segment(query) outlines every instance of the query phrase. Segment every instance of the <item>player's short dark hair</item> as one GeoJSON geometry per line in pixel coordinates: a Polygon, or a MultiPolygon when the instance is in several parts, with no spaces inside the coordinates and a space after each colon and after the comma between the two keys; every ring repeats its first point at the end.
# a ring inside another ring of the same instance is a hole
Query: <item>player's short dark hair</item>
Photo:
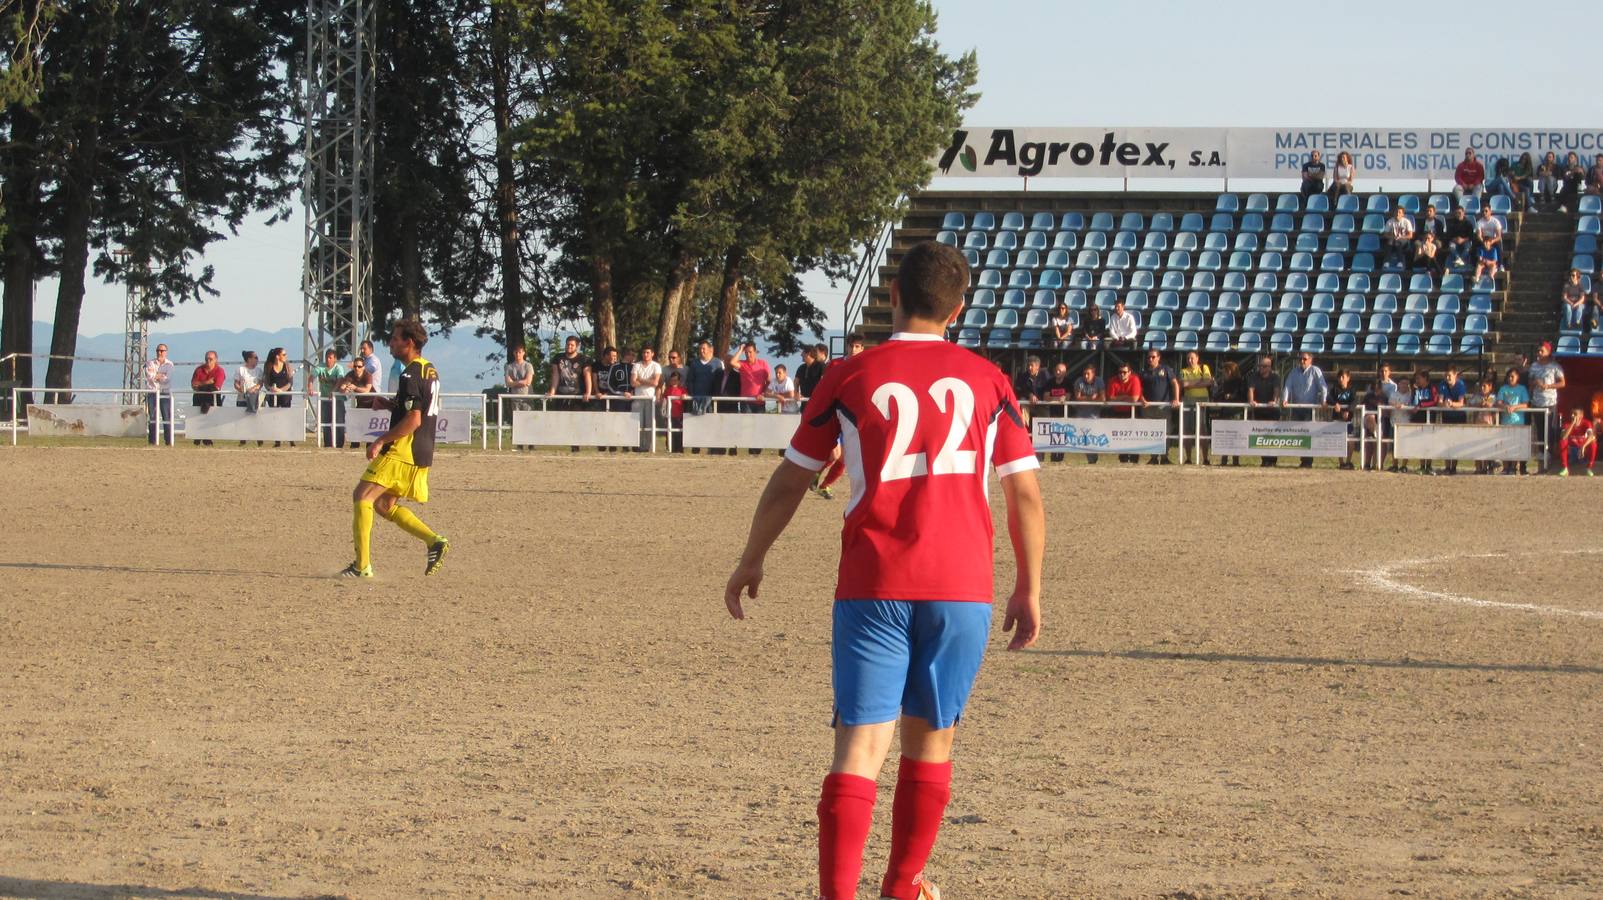
{"type": "Polygon", "coordinates": [[[823,343],[819,343],[813,348],[815,353],[823,355],[827,358],[829,355],[829,349],[827,345],[823,343]]]}
{"type": "Polygon", "coordinates": [[[846,345],[865,343],[865,340],[862,334],[854,332],[848,335],[846,341],[846,345]]]}
{"type": "Polygon", "coordinates": [[[403,319],[395,323],[392,327],[392,334],[396,335],[403,339],[410,341],[418,351],[422,351],[428,340],[428,334],[421,322],[415,319],[403,319]]]}

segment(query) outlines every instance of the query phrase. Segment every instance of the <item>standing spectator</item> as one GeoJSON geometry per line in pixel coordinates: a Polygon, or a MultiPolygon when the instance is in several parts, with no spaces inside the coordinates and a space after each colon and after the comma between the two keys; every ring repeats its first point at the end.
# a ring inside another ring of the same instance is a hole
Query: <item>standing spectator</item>
{"type": "Polygon", "coordinates": [[[1476,223],[1476,238],[1478,246],[1478,261],[1474,280],[1478,283],[1483,274],[1489,275],[1495,279],[1502,259],[1501,249],[1503,236],[1503,228],[1501,223],[1492,212],[1489,204],[1482,207],[1480,219],[1476,223]]]}
{"type": "MultiPolygon", "coordinates": [[[[1149,350],[1146,357],[1146,364],[1140,375],[1142,389],[1140,403],[1143,418],[1169,421],[1168,433],[1176,433],[1175,420],[1181,405],[1181,387],[1179,377],[1172,368],[1163,363],[1159,350],[1149,350]]],[[[1166,444],[1161,457],[1161,464],[1167,465],[1171,463],[1166,444]]],[[[1160,464],[1160,455],[1154,454],[1147,461],[1150,466],[1160,464]]]]}
{"type": "MultiPolygon", "coordinates": [[[[533,364],[528,361],[526,348],[520,344],[511,349],[511,357],[504,367],[504,386],[507,394],[523,396],[532,394],[535,371],[533,364]]],[[[520,401],[512,404],[514,410],[526,410],[530,408],[530,403],[520,401]]]]}
{"type": "Polygon", "coordinates": [[[1108,344],[1110,348],[1130,348],[1135,346],[1138,336],[1138,327],[1134,315],[1126,310],[1124,302],[1122,298],[1115,302],[1112,315],[1108,321],[1108,344]]]}
{"type": "Polygon", "coordinates": [[[1585,468],[1585,474],[1592,478],[1597,454],[1597,443],[1593,423],[1585,418],[1584,409],[1577,407],[1571,410],[1570,418],[1564,426],[1558,443],[1560,468],[1559,475],[1565,477],[1569,475],[1570,450],[1574,449],[1585,468]]]}
{"type": "MultiPolygon", "coordinates": [[[[1393,447],[1395,410],[1404,405],[1405,394],[1392,376],[1392,366],[1388,363],[1381,364],[1378,377],[1366,394],[1364,403],[1367,430],[1376,436],[1377,450],[1374,461],[1374,467],[1377,471],[1384,467],[1388,449],[1393,447]]],[[[1397,471],[1398,466],[1394,451],[1390,471],[1397,471]]]]}
{"type": "MultiPolygon", "coordinates": [[[[202,365],[196,368],[192,374],[191,385],[193,393],[192,403],[195,413],[206,415],[214,406],[220,405],[220,396],[226,381],[226,373],[218,363],[216,351],[207,351],[202,365]]],[[[209,439],[198,442],[207,446],[213,445],[213,441],[209,439]]]]}
{"type": "MultiPolygon", "coordinates": [[[[1102,378],[1097,375],[1095,365],[1088,362],[1083,369],[1081,377],[1075,380],[1070,395],[1073,401],[1091,404],[1102,404],[1107,398],[1106,386],[1102,378]]],[[[1098,405],[1073,406],[1069,417],[1095,419],[1100,417],[1101,409],[1098,405]]],[[[1098,454],[1091,453],[1086,455],[1088,463],[1095,464],[1099,458],[1098,454]]]]}
{"type": "Polygon", "coordinates": [[[1384,451],[1384,447],[1375,431],[1375,424],[1381,410],[1388,405],[1378,380],[1371,383],[1359,401],[1367,433],[1376,435],[1377,452],[1371,457],[1367,452],[1367,448],[1361,448],[1360,463],[1364,468],[1380,469],[1384,451]]]}
{"type": "Polygon", "coordinates": [[[1385,254],[1383,264],[1387,266],[1396,265],[1399,269],[1409,264],[1415,231],[1413,223],[1409,221],[1406,211],[1399,205],[1394,211],[1393,218],[1386,223],[1383,229],[1381,238],[1385,254]]]}
{"type": "Polygon", "coordinates": [[[1444,269],[1468,268],[1473,258],[1475,231],[1474,223],[1466,217],[1464,209],[1460,206],[1454,209],[1446,225],[1447,255],[1444,269]]]}
{"type": "Polygon", "coordinates": [[[677,350],[670,350],[667,355],[667,362],[662,369],[662,385],[666,386],[671,376],[676,373],[679,375],[681,388],[688,386],[689,372],[688,368],[684,364],[682,354],[677,350]]]}
{"type": "MultiPolygon", "coordinates": [[[[1446,370],[1443,381],[1437,387],[1439,408],[1450,410],[1461,410],[1466,407],[1468,398],[1468,384],[1461,379],[1457,366],[1450,364],[1446,370]]],[[[1446,412],[1441,415],[1438,421],[1448,424],[1465,424],[1467,415],[1462,412],[1446,412]]],[[[1457,474],[1457,459],[1447,459],[1444,464],[1444,475],[1453,476],[1457,474]]]]}
{"type": "MultiPolygon", "coordinates": [[[[1106,384],[1105,398],[1109,401],[1123,400],[1139,404],[1142,399],[1142,385],[1140,379],[1133,375],[1129,364],[1120,362],[1116,371],[1116,377],[1106,384]]],[[[1108,406],[1109,416],[1116,418],[1131,418],[1134,410],[1133,406],[1123,403],[1108,406]]],[[[1120,453],[1117,459],[1122,463],[1139,463],[1139,455],[1120,453]]]]}
{"type": "MultiPolygon", "coordinates": [[[[1067,404],[1073,387],[1067,364],[1063,362],[1057,362],[1046,385],[1041,399],[1050,405],[1046,412],[1051,415],[1069,415],[1067,404]]],[[[1064,453],[1052,453],[1049,458],[1054,462],[1063,462],[1064,453]]]]}
{"type": "MultiPolygon", "coordinates": [[[[1246,393],[1250,419],[1260,421],[1278,421],[1281,416],[1282,383],[1274,369],[1271,357],[1264,355],[1259,358],[1256,370],[1246,377],[1246,393]]],[[[1275,467],[1278,463],[1278,458],[1267,455],[1261,458],[1261,467],[1275,467]]]]}
{"type": "MultiPolygon", "coordinates": [[[[276,347],[269,351],[264,367],[262,381],[265,395],[266,405],[272,408],[287,409],[291,407],[294,390],[293,383],[293,372],[287,361],[287,354],[284,348],[276,347]]],[[[281,447],[283,442],[275,441],[274,448],[281,447]]],[[[297,442],[291,441],[289,446],[294,447],[297,442]]]]}
{"type": "MultiPolygon", "coordinates": [[[[1213,391],[1213,401],[1222,404],[1245,404],[1247,400],[1246,382],[1237,363],[1229,359],[1221,364],[1220,372],[1213,391]]],[[[1219,409],[1212,414],[1212,418],[1218,420],[1238,420],[1242,418],[1243,411],[1238,405],[1219,409]]],[[[1240,455],[1231,456],[1221,456],[1221,465],[1240,466],[1240,455]]],[[[1210,429],[1206,445],[1208,453],[1212,451],[1212,438],[1210,429]]]]}
{"type": "Polygon", "coordinates": [[[1099,307],[1092,304],[1088,310],[1088,319],[1083,323],[1082,330],[1081,346],[1085,349],[1102,349],[1108,336],[1108,323],[1104,318],[1099,307]]]}
{"type": "Polygon", "coordinates": [[[739,396],[746,399],[741,411],[751,413],[762,413],[765,409],[765,396],[768,392],[771,375],[769,363],[759,358],[755,343],[745,342],[737,354],[731,354],[729,365],[739,373],[739,396]]]}
{"type": "Polygon", "coordinates": [[[1052,339],[1052,346],[1056,349],[1069,349],[1073,337],[1074,329],[1073,319],[1068,304],[1059,301],[1051,316],[1049,322],[1052,339]]]}
{"type": "Polygon", "coordinates": [[[1587,306],[1582,316],[1583,325],[1595,334],[1603,330],[1603,285],[1594,284],[1594,289],[1588,296],[1587,306]]]}
{"type": "MultiPolygon", "coordinates": [[[[1439,389],[1431,383],[1430,372],[1426,369],[1419,369],[1414,372],[1413,386],[1410,396],[1410,405],[1413,410],[1409,420],[1417,425],[1430,422],[1430,410],[1439,406],[1439,389]]],[[[1420,461],[1419,475],[1434,476],[1433,460],[1425,459],[1420,461]]],[[[1405,462],[1401,469],[1405,474],[1410,470],[1405,462]]]]}
{"type": "Polygon", "coordinates": [[[1580,280],[1581,274],[1579,270],[1572,268],[1568,273],[1567,278],[1561,289],[1562,328],[1578,330],[1582,328],[1587,307],[1587,295],[1580,280]]]}
{"type": "Polygon", "coordinates": [[[1455,169],[1453,194],[1455,199],[1455,207],[1461,209],[1464,197],[1478,197],[1482,194],[1485,180],[1485,170],[1483,164],[1477,159],[1474,149],[1466,149],[1463,161],[1455,169]]]}
{"type": "Polygon", "coordinates": [[[1340,151],[1336,162],[1332,169],[1332,177],[1329,195],[1333,204],[1339,196],[1353,193],[1356,170],[1350,154],[1346,151],[1340,151]]]}
{"type": "MultiPolygon", "coordinates": [[[[1495,377],[1489,372],[1482,376],[1478,391],[1472,392],[1466,401],[1466,406],[1482,410],[1474,416],[1473,422],[1478,425],[1496,425],[1498,417],[1496,410],[1499,403],[1496,392],[1495,377]]],[[[1497,463],[1493,460],[1477,460],[1474,474],[1481,475],[1494,474],[1497,463]]]]}
{"type": "Polygon", "coordinates": [[[661,386],[663,370],[661,364],[655,361],[655,349],[648,346],[642,346],[639,351],[638,360],[631,365],[630,381],[635,399],[635,407],[640,420],[642,431],[641,441],[638,451],[644,452],[652,450],[655,444],[656,396],[661,386]]]}
{"type": "Polygon", "coordinates": [[[569,336],[565,342],[565,353],[553,360],[547,398],[561,398],[559,403],[549,405],[556,409],[579,410],[588,407],[596,391],[596,379],[591,361],[580,353],[580,342],[578,336],[569,336]]]}
{"type": "Polygon", "coordinates": [[[798,370],[796,378],[798,389],[804,399],[812,396],[826,371],[829,357],[828,347],[822,343],[808,348],[811,355],[804,358],[804,365],[798,370]]]}
{"type": "Polygon", "coordinates": [[[704,340],[697,345],[698,357],[690,362],[687,390],[692,399],[691,406],[691,414],[696,415],[704,414],[712,410],[712,398],[717,395],[722,385],[724,366],[714,355],[711,342],[704,340]]]}
{"type": "Polygon", "coordinates": [[[1033,404],[1039,403],[1044,398],[1048,377],[1042,368],[1042,362],[1039,356],[1032,355],[1027,358],[1025,370],[1015,376],[1013,385],[1015,394],[1020,405],[1032,416],[1036,413],[1033,404]]]}
{"type": "Polygon", "coordinates": [[[1423,241],[1416,244],[1409,267],[1411,271],[1429,274],[1434,279],[1440,279],[1445,267],[1445,254],[1434,233],[1427,232],[1423,241]]]}
{"type": "Polygon", "coordinates": [[[1562,182],[1563,168],[1557,160],[1554,151],[1548,151],[1536,172],[1536,192],[1544,204],[1550,207],[1554,203],[1562,182]]]}
{"type": "Polygon", "coordinates": [[[152,393],[146,403],[150,419],[148,430],[148,441],[152,446],[158,443],[157,433],[159,420],[162,439],[170,447],[173,442],[173,408],[171,378],[174,368],[173,362],[167,358],[168,348],[166,344],[158,344],[155,357],[146,363],[144,375],[145,388],[152,393]]]}
{"type": "Polygon", "coordinates": [[[786,365],[781,364],[774,366],[774,374],[772,390],[766,396],[776,401],[776,411],[780,413],[800,413],[799,391],[795,380],[789,376],[786,365]]]}
{"type": "Polygon", "coordinates": [[[1328,393],[1328,400],[1332,421],[1344,422],[1347,432],[1346,458],[1340,463],[1339,468],[1346,470],[1353,470],[1352,456],[1354,444],[1353,433],[1354,413],[1357,402],[1357,396],[1352,384],[1351,373],[1344,368],[1338,370],[1336,387],[1328,393]]]}
{"type": "MultiPolygon", "coordinates": [[[[372,372],[367,367],[366,359],[360,354],[351,359],[350,369],[337,387],[342,396],[346,397],[352,407],[359,410],[376,408],[376,389],[372,372]]],[[[361,449],[363,442],[359,439],[362,435],[361,431],[354,435],[350,434],[348,425],[346,436],[350,447],[361,449]]]]}
{"type": "MultiPolygon", "coordinates": [[[[1209,401],[1216,383],[1210,367],[1202,362],[1198,351],[1188,351],[1179,374],[1182,400],[1192,410],[1193,430],[1200,435],[1206,430],[1206,424],[1202,403],[1209,401]]],[[[1201,444],[1200,463],[1205,466],[1211,465],[1210,450],[1208,444],[1201,444]]],[[[1181,441],[1181,457],[1183,462],[1187,457],[1185,442],[1181,441]]]]}
{"type": "Polygon", "coordinates": [[[1596,155],[1594,163],[1588,171],[1585,183],[1585,194],[1596,195],[1603,191],[1603,152],[1596,155]]]}
{"type": "Polygon", "coordinates": [[[846,343],[848,357],[855,356],[863,352],[866,346],[864,337],[859,333],[854,333],[847,336],[845,343],[846,343]]]}
{"type": "Polygon", "coordinates": [[[1531,212],[1536,212],[1534,193],[1535,168],[1530,152],[1524,152],[1513,165],[1510,170],[1509,177],[1515,196],[1516,207],[1531,212]]]}
{"type": "Polygon", "coordinates": [[[1541,430],[1545,452],[1540,464],[1539,474],[1545,474],[1548,469],[1548,457],[1555,442],[1559,426],[1557,411],[1559,391],[1566,387],[1565,373],[1553,358],[1551,342],[1543,342],[1538,348],[1536,361],[1531,364],[1526,384],[1530,394],[1530,408],[1539,411],[1533,423],[1534,428],[1541,430]]]}
{"type": "Polygon", "coordinates": [[[1560,175],[1560,189],[1557,198],[1559,203],[1558,212],[1564,213],[1578,206],[1579,197],[1586,178],[1586,171],[1575,152],[1569,152],[1566,157],[1560,175]]]}
{"type": "MultiPolygon", "coordinates": [[[[1504,384],[1499,387],[1497,394],[1498,405],[1503,411],[1501,424],[1506,425],[1517,426],[1525,424],[1524,410],[1529,406],[1530,396],[1518,367],[1510,367],[1507,371],[1504,384]]],[[[1508,460],[1503,463],[1502,475],[1517,475],[1515,460],[1508,460]]]]}
{"type": "Polygon", "coordinates": [[[259,365],[259,356],[253,351],[246,350],[242,355],[242,365],[237,369],[233,383],[237,396],[236,406],[245,408],[253,413],[260,407],[262,398],[262,371],[259,365]]]}
{"type": "MultiPolygon", "coordinates": [[[[1290,408],[1290,418],[1294,420],[1314,421],[1316,408],[1324,407],[1328,398],[1328,386],[1322,370],[1316,365],[1310,352],[1299,353],[1297,365],[1286,377],[1283,390],[1283,403],[1290,408]]],[[[1300,468],[1312,468],[1314,457],[1302,457],[1300,468]]]]}
{"type": "Polygon", "coordinates": [[[671,371],[667,377],[667,383],[663,393],[663,401],[669,426],[669,452],[683,453],[683,434],[684,400],[688,395],[679,371],[671,371]]]}
{"type": "Polygon", "coordinates": [[[313,367],[312,376],[308,383],[308,395],[317,398],[321,440],[324,447],[333,446],[342,450],[345,443],[345,402],[337,387],[347,374],[344,368],[339,362],[337,352],[330,350],[325,353],[324,365],[313,367]]]}
{"type": "Polygon", "coordinates": [[[600,362],[595,367],[595,393],[601,400],[595,408],[601,410],[616,411],[620,408],[611,400],[604,398],[632,398],[631,374],[630,367],[621,361],[618,349],[610,346],[603,349],[600,362]]]}
{"type": "Polygon", "coordinates": [[[379,380],[382,372],[380,361],[374,350],[374,343],[370,340],[363,340],[360,345],[360,356],[364,364],[364,369],[370,378],[373,392],[383,394],[385,387],[379,380]]]}
{"type": "Polygon", "coordinates": [[[1305,203],[1310,196],[1323,192],[1325,187],[1326,167],[1318,150],[1313,150],[1307,162],[1303,164],[1301,171],[1301,181],[1300,196],[1305,203]]]}
{"type": "Polygon", "coordinates": [[[1422,242],[1427,235],[1434,234],[1439,244],[1445,243],[1445,234],[1446,222],[1439,214],[1434,204],[1427,204],[1425,213],[1415,224],[1414,231],[1416,241],[1422,242]]]}

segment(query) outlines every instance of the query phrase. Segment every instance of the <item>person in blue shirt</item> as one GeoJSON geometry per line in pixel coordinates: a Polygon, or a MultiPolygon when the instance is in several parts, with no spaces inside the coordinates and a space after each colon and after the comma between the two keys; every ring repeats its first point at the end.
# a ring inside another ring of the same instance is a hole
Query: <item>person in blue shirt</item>
{"type": "MultiPolygon", "coordinates": [[[[1468,393],[1468,384],[1461,379],[1456,365],[1449,365],[1446,370],[1444,380],[1437,386],[1438,406],[1445,409],[1460,410],[1465,407],[1468,393]]],[[[1442,414],[1438,421],[1447,424],[1465,424],[1467,415],[1462,412],[1448,412],[1442,414]]],[[[1457,460],[1450,459],[1445,462],[1443,475],[1453,476],[1457,474],[1457,460]]]]}
{"type": "MultiPolygon", "coordinates": [[[[1504,410],[1502,417],[1502,425],[1525,425],[1525,416],[1521,411],[1528,407],[1530,400],[1528,389],[1521,381],[1521,373],[1517,367],[1510,367],[1505,377],[1505,382],[1497,391],[1498,406],[1504,410]]],[[[1516,461],[1504,461],[1502,471],[1503,475],[1517,475],[1516,461]]]]}
{"type": "MultiPolygon", "coordinates": [[[[1422,424],[1429,421],[1429,410],[1439,406],[1439,393],[1437,387],[1431,383],[1429,371],[1425,369],[1415,371],[1412,389],[1410,395],[1410,405],[1414,410],[1410,418],[1411,423],[1422,424]]],[[[1426,459],[1420,461],[1419,473],[1428,476],[1435,475],[1433,460],[1426,459]]],[[[1400,470],[1405,473],[1409,470],[1405,463],[1400,470]]]]}

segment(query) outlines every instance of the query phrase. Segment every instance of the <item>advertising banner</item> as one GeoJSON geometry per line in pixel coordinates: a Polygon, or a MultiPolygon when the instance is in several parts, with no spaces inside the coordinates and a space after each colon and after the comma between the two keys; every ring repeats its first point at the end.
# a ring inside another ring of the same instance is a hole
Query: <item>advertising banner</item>
{"type": "Polygon", "coordinates": [[[683,420],[684,446],[695,448],[733,447],[751,449],[786,449],[801,419],[800,414],[764,414],[708,413],[700,415],[686,415],[683,420]]]}
{"type": "Polygon", "coordinates": [[[633,412],[561,411],[531,411],[517,410],[512,413],[512,443],[516,446],[637,446],[640,441],[640,416],[633,412]]]}
{"type": "Polygon", "coordinates": [[[1033,417],[1030,422],[1034,449],[1039,453],[1140,454],[1164,454],[1167,448],[1168,419],[1092,418],[1049,418],[1033,417]]]}
{"type": "Polygon", "coordinates": [[[27,404],[28,432],[32,436],[56,436],[147,437],[150,419],[147,407],[143,405],[35,404],[27,404]]]}
{"type": "Polygon", "coordinates": [[[229,406],[215,407],[203,414],[190,409],[184,420],[183,436],[193,440],[258,441],[299,442],[307,439],[307,417],[304,409],[298,405],[292,409],[262,408],[255,412],[239,407],[229,406]]]}
{"type": "Polygon", "coordinates": [[[1527,151],[1536,163],[1550,150],[1562,162],[1568,152],[1576,152],[1585,167],[1603,148],[1603,129],[1499,128],[1424,129],[1359,127],[1341,128],[1209,128],[1097,127],[1051,128],[966,127],[955,130],[947,146],[933,161],[939,177],[1264,178],[1297,179],[1312,150],[1320,151],[1329,167],[1343,150],[1351,155],[1360,187],[1380,179],[1450,179],[1468,149],[1475,149],[1490,176],[1499,158],[1514,160],[1527,151]]]}
{"type": "Polygon", "coordinates": [[[1404,459],[1522,461],[1532,457],[1531,430],[1529,426],[1450,424],[1399,424],[1395,428],[1395,456],[1404,459]]]}
{"type": "Polygon", "coordinates": [[[1347,457],[1347,432],[1345,423],[1337,421],[1246,421],[1216,420],[1211,423],[1211,451],[1214,455],[1276,457],[1347,457]]]}
{"type": "MultiPolygon", "coordinates": [[[[390,411],[348,408],[346,412],[347,440],[362,443],[370,442],[382,436],[390,427],[390,411]]],[[[471,443],[471,409],[441,408],[436,419],[436,443],[471,443]]]]}

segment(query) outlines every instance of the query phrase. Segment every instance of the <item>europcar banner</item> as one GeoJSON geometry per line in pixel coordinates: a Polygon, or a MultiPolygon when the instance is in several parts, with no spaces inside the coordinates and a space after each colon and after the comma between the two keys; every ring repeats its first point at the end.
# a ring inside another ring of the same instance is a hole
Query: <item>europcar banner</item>
{"type": "Polygon", "coordinates": [[[1031,417],[1031,432],[1035,452],[1065,453],[1160,454],[1167,452],[1168,419],[1096,418],[1053,418],[1031,417]]]}
{"type": "Polygon", "coordinates": [[[955,130],[946,148],[933,160],[938,177],[1157,178],[1297,178],[1313,150],[1320,151],[1329,169],[1343,150],[1352,156],[1358,188],[1379,179],[1450,179],[1468,149],[1475,149],[1490,178],[1499,158],[1514,160],[1528,151],[1536,164],[1551,150],[1560,162],[1573,150],[1586,167],[1603,148],[1603,129],[1493,128],[1433,129],[1385,128],[1202,128],[1102,127],[1050,128],[966,127],[955,130]]]}
{"type": "Polygon", "coordinates": [[[1214,455],[1293,457],[1345,457],[1347,453],[1347,423],[1336,421],[1250,421],[1216,420],[1211,423],[1211,451],[1214,455]]]}
{"type": "Polygon", "coordinates": [[[1525,425],[1513,426],[1457,424],[1399,424],[1395,428],[1395,457],[1407,459],[1477,460],[1509,461],[1530,459],[1532,455],[1531,427],[1525,425]]]}

